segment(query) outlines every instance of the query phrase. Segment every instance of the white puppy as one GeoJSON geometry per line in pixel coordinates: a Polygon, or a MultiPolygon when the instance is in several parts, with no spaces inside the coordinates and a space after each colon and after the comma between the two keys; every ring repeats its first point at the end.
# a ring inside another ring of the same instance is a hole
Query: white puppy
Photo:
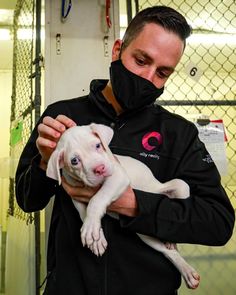
{"type": "MultiPolygon", "coordinates": [[[[91,199],[87,206],[85,204],[72,200],[81,217],[83,224],[81,231],[81,237],[83,245],[87,245],[96,255],[102,255],[105,251],[107,246],[107,242],[103,233],[101,225],[101,220],[106,212],[108,206],[114,201],[131,185],[132,188],[147,192],[164,194],[170,198],[180,198],[184,199],[190,197],[190,190],[188,184],[179,179],[174,179],[165,183],[160,183],[153,175],[150,169],[141,162],[130,157],[115,155],[112,154],[108,146],[113,136],[113,130],[107,126],[95,123],[84,126],[78,126],[70,128],[63,133],[57,145],[49,160],[47,170],[47,176],[57,180],[61,183],[60,169],[62,168],[63,175],[72,186],[82,182],[85,186],[94,187],[101,185],[101,187],[91,199]]],[[[138,234],[141,239],[151,247],[163,253],[175,265],[182,275],[188,288],[195,289],[199,286],[200,277],[196,271],[181,257],[174,243],[168,246],[157,239],[149,236],[138,234]]]]}

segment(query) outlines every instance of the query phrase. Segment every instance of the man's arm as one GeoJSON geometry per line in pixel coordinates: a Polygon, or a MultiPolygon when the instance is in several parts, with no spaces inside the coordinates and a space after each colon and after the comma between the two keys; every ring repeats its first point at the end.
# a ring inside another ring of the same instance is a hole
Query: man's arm
{"type": "Polygon", "coordinates": [[[220,180],[220,176],[213,162],[204,161],[205,157],[208,153],[205,148],[196,135],[186,150],[180,162],[178,171],[176,171],[175,177],[185,180],[190,185],[190,197],[186,199],[171,199],[159,194],[153,194],[135,190],[134,191],[136,197],[138,210],[138,215],[132,218],[127,216],[120,216],[120,221],[122,226],[133,231],[157,237],[163,240],[178,243],[189,243],[218,246],[223,245],[228,241],[232,234],[235,220],[235,215],[234,210],[227,195],[221,185],[220,180]]]}
{"type": "Polygon", "coordinates": [[[24,212],[31,212],[40,210],[44,208],[48,203],[51,197],[55,192],[56,182],[46,177],[46,172],[39,167],[39,165],[41,158],[36,147],[34,138],[37,136],[35,130],[32,134],[30,139],[26,145],[20,158],[17,169],[15,179],[15,189],[16,197],[18,204],[24,212]]]}
{"type": "Polygon", "coordinates": [[[46,116],[47,109],[33,131],[24,149],[20,158],[16,173],[15,182],[16,199],[20,207],[26,212],[31,212],[43,209],[47,204],[55,192],[57,184],[53,179],[49,179],[46,175],[47,162],[52,152],[56,146],[58,140],[65,129],[76,124],[70,119],[63,115],[58,115],[54,120],[52,117],[46,116]]]}

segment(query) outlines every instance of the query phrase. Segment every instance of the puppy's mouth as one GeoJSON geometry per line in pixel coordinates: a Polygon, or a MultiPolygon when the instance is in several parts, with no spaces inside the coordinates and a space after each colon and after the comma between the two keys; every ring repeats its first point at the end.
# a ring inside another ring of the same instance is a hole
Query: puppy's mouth
{"type": "Polygon", "coordinates": [[[104,175],[95,175],[91,176],[87,176],[85,181],[86,185],[91,187],[95,187],[102,184],[105,180],[106,176],[104,175]]]}
{"type": "Polygon", "coordinates": [[[85,178],[86,185],[93,187],[95,187],[102,184],[105,180],[107,177],[111,176],[113,171],[112,170],[111,168],[106,168],[103,172],[98,174],[93,172],[86,175],[86,180],[85,178]]]}

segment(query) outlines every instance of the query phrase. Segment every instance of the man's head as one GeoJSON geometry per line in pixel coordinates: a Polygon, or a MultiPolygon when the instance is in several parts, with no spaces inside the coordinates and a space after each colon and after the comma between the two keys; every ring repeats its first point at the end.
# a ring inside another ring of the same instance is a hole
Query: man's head
{"type": "Polygon", "coordinates": [[[180,13],[173,9],[169,7],[165,6],[154,6],[145,9],[141,11],[133,18],[128,27],[123,38],[123,42],[122,47],[123,50],[132,42],[143,29],[146,24],[153,23],[162,27],[168,31],[172,32],[179,36],[179,37],[185,44],[186,38],[190,36],[192,28],[188,24],[186,20],[180,13]]]}
{"type": "Polygon", "coordinates": [[[172,74],[182,55],[185,47],[186,39],[191,33],[191,28],[184,17],[174,9],[164,6],[154,6],[140,11],[133,19],[130,23],[122,40],[116,40],[113,47],[112,56],[113,61],[121,59],[124,66],[130,71],[141,77],[146,79],[153,83],[158,88],[162,88],[169,77],[172,74]]]}
{"type": "Polygon", "coordinates": [[[172,8],[164,6],[155,6],[143,10],[136,15],[129,25],[124,36],[123,40],[117,39],[113,45],[112,54],[112,61],[110,69],[110,83],[112,91],[110,96],[104,94],[115,109],[117,113],[127,110],[139,109],[153,103],[162,94],[164,86],[170,75],[173,73],[183,54],[187,38],[191,32],[191,28],[183,16],[172,8]]]}

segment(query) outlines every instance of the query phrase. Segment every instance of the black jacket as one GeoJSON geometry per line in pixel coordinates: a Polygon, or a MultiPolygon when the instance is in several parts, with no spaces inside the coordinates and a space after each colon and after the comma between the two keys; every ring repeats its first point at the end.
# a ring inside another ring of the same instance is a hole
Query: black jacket
{"type": "Polygon", "coordinates": [[[48,270],[51,274],[48,281],[46,294],[55,295],[86,295],[128,295],[132,294],[139,295],[172,295],[179,287],[181,282],[180,275],[173,265],[160,253],[150,248],[137,237],[136,232],[158,237],[164,241],[220,246],[225,244],[231,238],[234,222],[234,211],[225,192],[220,183],[220,176],[214,164],[204,146],[198,139],[198,132],[194,125],[181,117],[170,113],[158,105],[151,105],[138,111],[125,113],[117,117],[113,109],[105,100],[100,91],[107,81],[92,81],[91,90],[88,96],[57,102],[47,108],[42,117],[47,115],[55,117],[59,114],[64,114],[80,125],[88,124],[92,122],[108,125],[114,129],[114,135],[110,147],[114,153],[132,156],[148,165],[157,179],[162,182],[175,178],[184,179],[191,187],[191,196],[187,199],[170,199],[162,195],[135,191],[139,209],[139,216],[133,218],[122,216],[117,220],[106,215],[102,221],[104,232],[108,243],[108,247],[104,255],[98,258],[87,249],[82,247],[80,237],[81,220],[69,197],[62,188],[57,185],[55,181],[46,177],[45,172],[38,167],[40,158],[35,143],[37,136],[37,125],[33,132],[21,156],[16,175],[16,195],[18,203],[24,211],[29,212],[44,209],[51,197],[55,194],[55,199],[51,222],[48,249],[48,270]],[[148,142],[151,148],[143,144],[143,138],[149,133],[151,134],[148,142]],[[155,131],[158,137],[152,135],[155,131]]]}

